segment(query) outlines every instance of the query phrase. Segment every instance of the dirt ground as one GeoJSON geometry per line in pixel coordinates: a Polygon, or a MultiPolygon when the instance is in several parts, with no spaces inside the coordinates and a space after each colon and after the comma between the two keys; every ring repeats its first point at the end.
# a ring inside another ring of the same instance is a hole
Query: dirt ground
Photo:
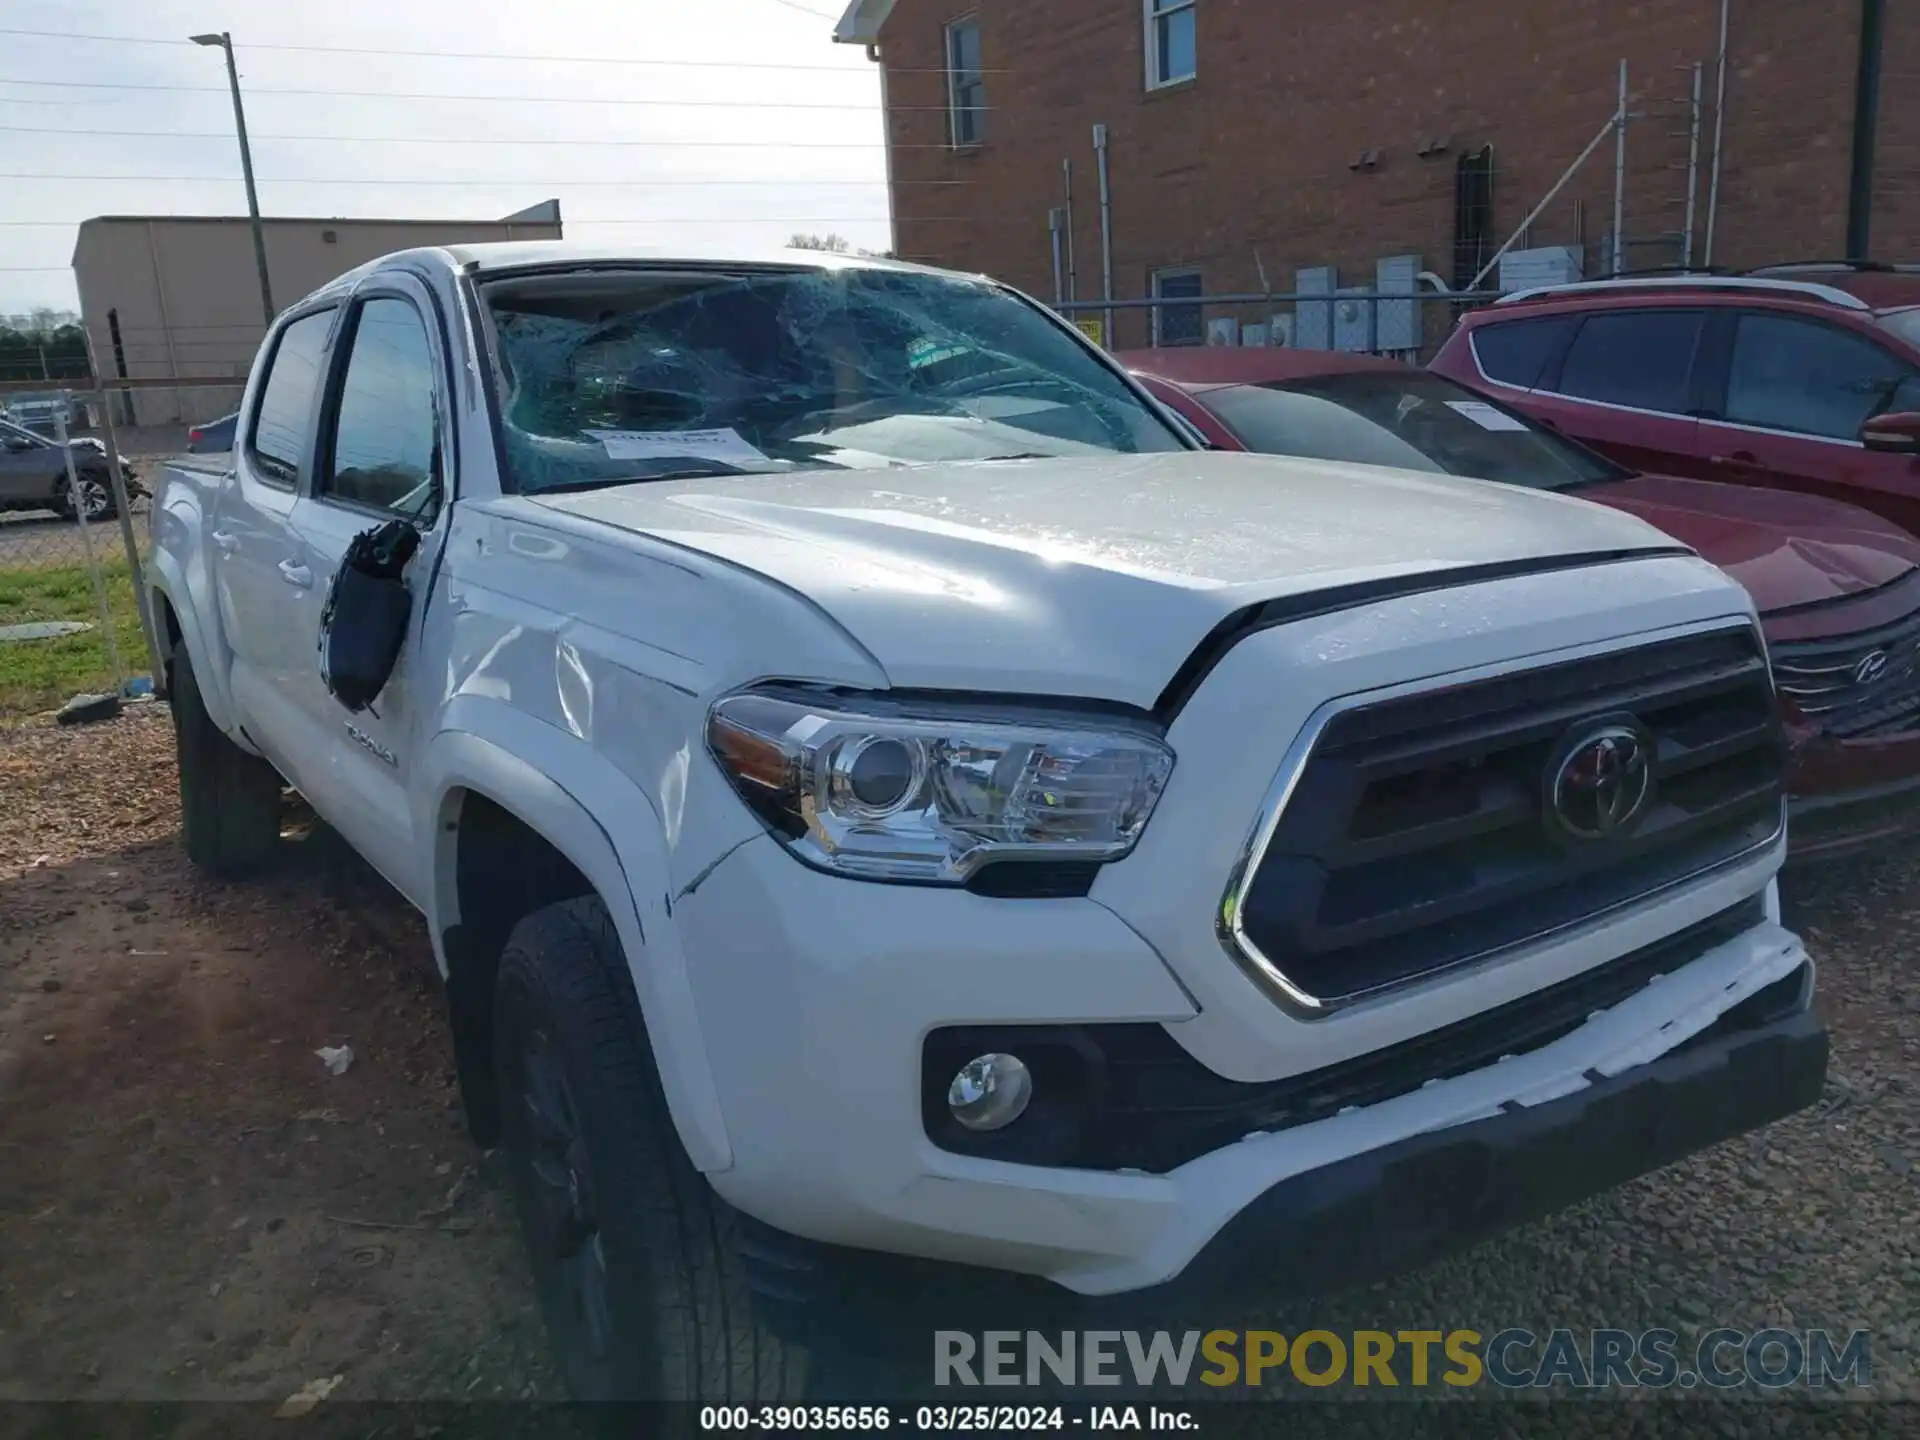
{"type": "Polygon", "coordinates": [[[178,845],[170,723],[162,705],[92,730],[24,732],[0,739],[0,1400],[127,1398],[283,1400],[311,1380],[345,1376],[356,1399],[548,1398],[556,1391],[509,1207],[494,1177],[481,1175],[461,1122],[425,931],[416,915],[322,832],[295,844],[283,875],[250,887],[220,888],[193,876],[178,845]],[[335,1077],[314,1051],[350,1046],[352,1063],[335,1077]]]}
{"type": "MultiPolygon", "coordinates": [[[[276,878],[228,888],[191,874],[179,847],[170,722],[158,703],[94,728],[0,730],[0,1413],[6,1401],[225,1399],[279,1404],[308,1384],[340,1378],[328,1410],[361,1401],[551,1400],[560,1398],[503,1186],[463,1133],[439,993],[421,921],[322,829],[295,840],[276,878]],[[352,1063],[336,1077],[316,1054],[322,1047],[352,1047],[352,1063]]],[[[1193,1325],[1355,1328],[1672,1326],[1687,1338],[1715,1325],[1868,1328],[1874,1333],[1874,1395],[1920,1401],[1920,975],[1915,968],[1920,862],[1905,853],[1796,884],[1790,914],[1816,952],[1836,1047],[1827,1098],[1819,1107],[1403,1280],[1266,1316],[1193,1315],[1193,1325]]],[[[1537,1407],[1520,1433],[1542,1434],[1542,1418],[1589,1407],[1537,1407]]],[[[434,1427],[387,1429],[420,1440],[434,1427]]]]}

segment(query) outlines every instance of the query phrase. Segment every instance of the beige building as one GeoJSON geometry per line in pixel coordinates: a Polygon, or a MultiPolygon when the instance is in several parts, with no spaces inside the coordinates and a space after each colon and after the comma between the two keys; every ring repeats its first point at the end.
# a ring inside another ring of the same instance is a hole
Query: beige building
{"type": "MultiPolygon", "coordinates": [[[[203,422],[233,411],[266,326],[250,223],[246,217],[105,216],[81,223],[72,259],[84,321],[102,378],[233,377],[227,384],[132,390],[114,412],[120,423],[155,425],[203,422]]],[[[268,272],[274,305],[281,310],[347,270],[388,252],[422,246],[516,239],[562,238],[560,210],[557,199],[496,221],[270,218],[263,221],[268,272]]]]}

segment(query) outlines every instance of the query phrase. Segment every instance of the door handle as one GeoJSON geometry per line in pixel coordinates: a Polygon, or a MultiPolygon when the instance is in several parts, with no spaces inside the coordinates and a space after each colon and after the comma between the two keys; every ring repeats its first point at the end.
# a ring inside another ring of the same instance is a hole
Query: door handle
{"type": "Polygon", "coordinates": [[[301,588],[310,588],[313,582],[312,572],[308,567],[293,560],[282,560],[277,567],[285,583],[301,588]]]}
{"type": "Polygon", "coordinates": [[[1729,455],[1718,455],[1711,457],[1713,464],[1738,469],[1757,468],[1759,464],[1758,458],[1754,453],[1746,451],[1736,451],[1729,455]]]}
{"type": "Polygon", "coordinates": [[[232,555],[239,547],[239,541],[233,534],[221,531],[212,531],[209,538],[222,555],[232,555]]]}

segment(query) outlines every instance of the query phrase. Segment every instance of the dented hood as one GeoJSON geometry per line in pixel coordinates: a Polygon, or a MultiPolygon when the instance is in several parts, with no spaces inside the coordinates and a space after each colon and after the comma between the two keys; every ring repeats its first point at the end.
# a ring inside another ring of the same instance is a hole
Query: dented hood
{"type": "Polygon", "coordinates": [[[1214,626],[1248,604],[1347,585],[1467,567],[1608,552],[1672,552],[1674,540],[1627,514],[1564,496],[1443,476],[1264,455],[1178,452],[647,481],[583,493],[536,497],[539,504],[714,556],[758,573],[819,605],[877,660],[897,687],[981,689],[1098,697],[1147,706],[1214,626]]]}

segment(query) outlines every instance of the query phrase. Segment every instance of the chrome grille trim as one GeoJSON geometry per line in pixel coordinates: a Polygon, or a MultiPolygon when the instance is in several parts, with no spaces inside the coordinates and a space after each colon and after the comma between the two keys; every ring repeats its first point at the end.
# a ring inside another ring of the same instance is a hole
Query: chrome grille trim
{"type": "Polygon", "coordinates": [[[1673,878],[1650,891],[1565,924],[1554,925],[1433,972],[1416,975],[1365,992],[1331,999],[1310,993],[1292,981],[1246,932],[1243,902],[1267,854],[1286,811],[1326,730],[1336,718],[1354,709],[1590,659],[1595,659],[1672,642],[1726,633],[1750,634],[1760,655],[1768,654],[1763,636],[1753,622],[1720,619],[1558,651],[1384,687],[1330,700],[1313,712],[1285,754],[1230,876],[1216,915],[1216,935],[1231,958],[1264,994],[1296,1018],[1311,1021],[1399,995],[1451,984],[1496,965],[1520,951],[1596,925],[1622,911],[1746,865],[1767,854],[1784,852],[1787,815],[1783,795],[1778,824],[1766,839],[1692,873],[1673,878]]]}

